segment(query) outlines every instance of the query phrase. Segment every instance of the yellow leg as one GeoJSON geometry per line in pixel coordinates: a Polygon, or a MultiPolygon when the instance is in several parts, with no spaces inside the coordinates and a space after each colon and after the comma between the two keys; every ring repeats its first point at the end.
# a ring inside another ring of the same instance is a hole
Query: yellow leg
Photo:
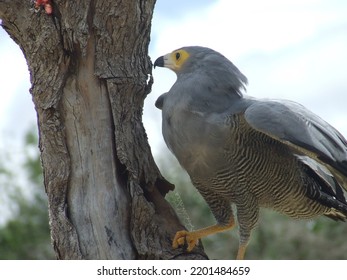
{"type": "Polygon", "coordinates": [[[238,251],[236,259],[239,260],[243,260],[244,258],[245,253],[246,249],[246,245],[240,245],[238,251]]]}
{"type": "Polygon", "coordinates": [[[186,251],[190,252],[197,244],[199,239],[206,236],[233,228],[235,225],[234,219],[232,217],[227,225],[221,225],[217,224],[209,227],[194,231],[190,232],[184,230],[182,231],[178,231],[175,235],[174,239],[173,240],[172,247],[175,249],[179,247],[179,246],[183,246],[186,242],[188,246],[186,251]]]}

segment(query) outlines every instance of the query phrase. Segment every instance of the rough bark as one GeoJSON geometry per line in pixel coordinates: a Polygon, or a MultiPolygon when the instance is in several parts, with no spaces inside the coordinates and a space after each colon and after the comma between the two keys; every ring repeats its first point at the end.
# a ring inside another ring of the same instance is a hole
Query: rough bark
{"type": "Polygon", "coordinates": [[[153,159],[142,122],[142,111],[144,99],[151,89],[152,81],[151,70],[152,64],[147,54],[154,0],[127,1],[123,0],[53,1],[53,14],[48,16],[43,9],[35,13],[33,1],[13,0],[0,0],[0,16],[4,28],[21,48],[26,58],[31,76],[31,92],[37,113],[38,120],[41,156],[43,165],[45,186],[48,197],[52,242],[58,259],[166,259],[183,258],[198,259],[207,257],[200,246],[191,254],[185,254],[183,250],[172,250],[171,241],[176,231],[183,228],[171,207],[163,197],[173,186],[162,177],[153,159]]]}

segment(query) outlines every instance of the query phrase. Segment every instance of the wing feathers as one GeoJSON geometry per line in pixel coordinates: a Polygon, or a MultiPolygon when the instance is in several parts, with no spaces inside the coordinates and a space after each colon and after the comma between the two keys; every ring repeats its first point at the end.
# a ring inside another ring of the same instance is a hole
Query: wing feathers
{"type": "Polygon", "coordinates": [[[245,110],[244,115],[247,122],[255,129],[273,138],[289,145],[298,152],[314,158],[327,167],[339,180],[347,191],[347,141],[338,131],[326,122],[299,104],[289,101],[260,100],[254,102],[245,110]]]}

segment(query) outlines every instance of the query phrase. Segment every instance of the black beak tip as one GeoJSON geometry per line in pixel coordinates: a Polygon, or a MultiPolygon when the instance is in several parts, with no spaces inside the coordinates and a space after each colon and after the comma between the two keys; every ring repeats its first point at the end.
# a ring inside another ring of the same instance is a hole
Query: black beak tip
{"type": "Polygon", "coordinates": [[[164,67],[164,58],[165,57],[161,56],[155,60],[154,65],[154,69],[156,66],[163,67],[164,67]]]}

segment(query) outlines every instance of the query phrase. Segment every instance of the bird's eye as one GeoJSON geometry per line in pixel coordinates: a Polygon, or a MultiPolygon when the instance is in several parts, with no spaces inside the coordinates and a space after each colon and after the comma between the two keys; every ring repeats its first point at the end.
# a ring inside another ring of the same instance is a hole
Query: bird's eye
{"type": "Polygon", "coordinates": [[[181,55],[178,51],[175,55],[176,60],[179,60],[181,56],[181,55]]]}

